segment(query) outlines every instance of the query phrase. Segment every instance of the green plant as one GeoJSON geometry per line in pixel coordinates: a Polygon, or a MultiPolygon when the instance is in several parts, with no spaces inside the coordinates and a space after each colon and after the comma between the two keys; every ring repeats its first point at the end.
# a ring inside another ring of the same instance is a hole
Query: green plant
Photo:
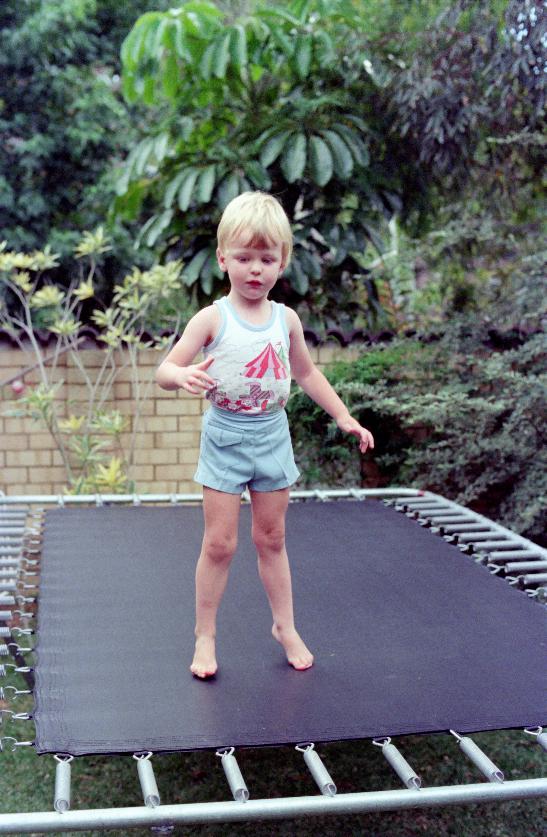
{"type": "Polygon", "coordinates": [[[57,256],[48,250],[25,254],[6,250],[5,244],[0,246],[0,273],[4,287],[4,296],[12,295],[11,304],[0,301],[0,325],[28,356],[30,363],[26,371],[38,369],[39,383],[23,392],[9,415],[31,418],[42,423],[53,436],[65,467],[69,491],[75,493],[134,491],[132,472],[143,404],[154,381],[142,382],[139,374],[139,354],[146,349],[162,350],[172,344],[182,319],[189,317],[193,309],[180,281],[181,264],[175,261],[163,266],[157,265],[144,272],[136,268],[115,288],[112,303],[108,308],[96,306],[90,314],[92,322],[100,328],[99,339],[104,345],[99,368],[86,368],[85,353],[80,351],[85,338],[81,316],[83,306],[94,298],[93,280],[98,258],[110,248],[109,241],[101,227],[93,233],[84,232],[74,254],[82,263],[79,278],[65,290],[51,284],[41,284],[41,273],[57,265],[57,256]],[[77,404],[77,412],[64,415],[65,406],[60,394],[64,381],[61,377],[60,360],[66,353],[79,374],[87,396],[77,404]],[[134,406],[132,424],[116,410],[109,409],[115,383],[127,367],[130,371],[131,390],[134,406]],[[47,354],[37,338],[37,329],[45,330],[54,341],[47,354]],[[159,324],[170,329],[170,336],[164,337],[156,331],[159,324]],[[83,259],[90,263],[87,272],[83,269],[83,259]]]}
{"type": "MultiPolygon", "coordinates": [[[[379,469],[380,484],[412,485],[434,491],[478,510],[530,537],[543,537],[547,488],[545,452],[545,343],[543,334],[521,336],[520,347],[492,354],[486,347],[489,332],[462,322],[431,344],[408,338],[364,354],[357,362],[336,364],[326,375],[357,418],[374,433],[376,440],[374,459],[379,469]]],[[[364,475],[363,461],[352,442],[342,437],[332,421],[301,392],[293,396],[288,405],[297,459],[304,473],[304,484],[330,484],[355,485],[364,475]]]]}

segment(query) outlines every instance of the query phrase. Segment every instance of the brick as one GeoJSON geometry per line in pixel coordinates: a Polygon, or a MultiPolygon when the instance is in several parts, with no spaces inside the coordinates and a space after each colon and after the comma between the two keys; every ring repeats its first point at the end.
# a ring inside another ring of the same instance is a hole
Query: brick
{"type": "Polygon", "coordinates": [[[195,466],[184,464],[186,465],[159,465],[155,466],[155,477],[163,480],[174,479],[172,480],[191,479],[195,470],[195,466]]]}
{"type": "MultiPolygon", "coordinates": [[[[156,446],[154,439],[154,433],[146,432],[144,426],[138,432],[137,430],[135,442],[135,450],[144,449],[150,449],[156,446]]],[[[124,450],[128,452],[132,441],[132,433],[126,432],[121,434],[120,439],[124,450]]],[[[144,425],[144,421],[141,423],[144,425]]]]}
{"type": "Polygon", "coordinates": [[[182,494],[202,494],[202,486],[198,484],[193,481],[182,481],[178,482],[177,487],[177,493],[182,494]]]}
{"type": "Polygon", "coordinates": [[[0,367],[8,369],[13,369],[13,374],[15,374],[21,369],[34,363],[35,359],[34,353],[30,349],[27,353],[17,349],[0,348],[0,367]]]}
{"type": "Polygon", "coordinates": [[[67,481],[67,477],[65,469],[62,467],[52,467],[47,468],[43,467],[33,467],[28,469],[29,475],[29,483],[36,483],[49,481],[53,482],[58,481],[67,481]]]}
{"type": "Polygon", "coordinates": [[[27,482],[19,484],[15,483],[8,484],[6,483],[0,483],[0,490],[6,494],[12,496],[21,496],[25,495],[29,493],[27,482]]]}
{"type": "Polygon", "coordinates": [[[144,480],[154,480],[154,467],[151,465],[138,465],[140,466],[133,467],[131,471],[131,478],[138,484],[144,480]]]}
{"type": "MultiPolygon", "coordinates": [[[[101,367],[104,361],[105,354],[105,350],[97,349],[79,349],[78,354],[81,359],[82,363],[85,367],[101,367]]],[[[75,366],[75,362],[67,353],[67,365],[71,366],[75,366]]]]}
{"type": "Polygon", "coordinates": [[[135,462],[138,464],[172,464],[176,455],[176,451],[166,449],[164,450],[153,450],[139,450],[135,452],[135,462]]]}
{"type": "Polygon", "coordinates": [[[202,415],[196,416],[189,416],[179,417],[178,422],[178,428],[179,432],[194,432],[201,433],[202,421],[202,415]]]}
{"type": "Polygon", "coordinates": [[[151,432],[155,431],[160,432],[168,432],[177,430],[177,417],[164,416],[162,417],[146,417],[146,419],[143,423],[143,427],[147,432],[151,432]]]}
{"type": "MultiPolygon", "coordinates": [[[[136,416],[137,408],[134,400],[127,400],[116,402],[115,407],[117,409],[124,415],[136,416]]],[[[154,416],[154,401],[150,399],[142,402],[139,406],[139,410],[140,416],[154,416]]]]}
{"type": "Polygon", "coordinates": [[[4,432],[0,444],[3,450],[17,450],[21,451],[29,449],[29,439],[30,437],[24,434],[18,435],[13,433],[9,434],[4,432]]]}
{"type": "Polygon", "coordinates": [[[10,483],[26,483],[28,480],[28,469],[25,467],[14,467],[10,468],[4,468],[1,476],[5,483],[9,486],[10,483]]]}
{"type": "Polygon", "coordinates": [[[187,447],[198,447],[200,440],[200,433],[196,431],[192,431],[188,432],[158,433],[155,434],[156,446],[163,449],[172,449],[180,446],[187,447]]]}
{"type": "Polygon", "coordinates": [[[29,418],[5,418],[5,432],[7,435],[12,434],[30,434],[39,426],[37,422],[35,422],[29,418]]]}
{"type": "Polygon", "coordinates": [[[50,433],[42,432],[36,432],[31,434],[27,437],[27,441],[29,449],[48,449],[55,450],[57,449],[57,445],[50,433]]]}
{"type": "Polygon", "coordinates": [[[113,388],[114,396],[115,400],[123,400],[132,398],[132,394],[131,387],[129,383],[115,383],[113,388]]]}
{"type": "Polygon", "coordinates": [[[4,467],[6,463],[5,458],[6,458],[6,454],[2,451],[0,451],[0,467],[4,467]]]}
{"type": "Polygon", "coordinates": [[[184,464],[193,464],[195,468],[197,465],[199,454],[199,448],[180,448],[178,452],[178,459],[179,463],[184,464]]]}
{"type": "Polygon", "coordinates": [[[27,451],[8,451],[6,455],[6,466],[42,466],[51,465],[52,455],[51,451],[45,451],[35,450],[27,451]]]}

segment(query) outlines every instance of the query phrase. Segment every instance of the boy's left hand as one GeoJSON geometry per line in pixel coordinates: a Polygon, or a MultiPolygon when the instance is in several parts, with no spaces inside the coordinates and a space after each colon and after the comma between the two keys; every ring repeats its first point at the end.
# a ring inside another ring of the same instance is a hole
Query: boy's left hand
{"type": "Polygon", "coordinates": [[[360,425],[358,421],[350,416],[337,420],[337,425],[341,430],[357,437],[360,442],[359,446],[362,453],[366,452],[368,448],[373,449],[374,447],[374,439],[371,433],[367,429],[360,425]]]}

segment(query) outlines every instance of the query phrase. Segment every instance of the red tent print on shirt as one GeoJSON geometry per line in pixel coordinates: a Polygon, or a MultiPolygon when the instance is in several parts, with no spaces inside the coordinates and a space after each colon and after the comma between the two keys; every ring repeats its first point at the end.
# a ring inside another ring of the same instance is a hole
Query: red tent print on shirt
{"type": "Polygon", "coordinates": [[[277,380],[287,379],[287,372],[283,363],[271,343],[268,343],[262,352],[255,358],[246,364],[245,369],[249,370],[242,374],[249,378],[262,378],[266,376],[273,376],[277,380]]]}

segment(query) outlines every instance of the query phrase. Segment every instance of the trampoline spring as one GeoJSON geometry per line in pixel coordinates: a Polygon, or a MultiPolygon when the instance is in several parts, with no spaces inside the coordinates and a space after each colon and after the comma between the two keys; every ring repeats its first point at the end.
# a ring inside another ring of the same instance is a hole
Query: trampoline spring
{"type": "Polygon", "coordinates": [[[6,673],[6,668],[5,664],[0,664],[0,677],[5,677],[7,672],[6,673]]]}
{"type": "Polygon", "coordinates": [[[324,796],[333,797],[337,794],[337,789],[333,780],[320,757],[315,750],[315,746],[313,743],[296,745],[296,750],[303,753],[304,759],[309,770],[319,789],[324,796]]]}
{"type": "Polygon", "coordinates": [[[138,774],[145,806],[149,808],[157,808],[160,804],[160,797],[152,765],[150,760],[152,755],[151,751],[146,753],[137,753],[132,756],[137,762],[138,774]]]}
{"type": "Polygon", "coordinates": [[[11,635],[11,629],[8,627],[0,626],[0,638],[10,637],[11,635]]]}
{"type": "Polygon", "coordinates": [[[388,737],[384,739],[373,740],[373,745],[381,747],[383,755],[407,788],[413,790],[417,790],[421,789],[422,781],[395,745],[391,744],[391,738],[388,737]]]}
{"type": "Polygon", "coordinates": [[[17,644],[19,643],[12,642],[7,644],[8,653],[9,653],[9,649],[13,649],[15,653],[22,655],[33,653],[34,648],[30,647],[22,647],[17,644]]]}
{"type": "Polygon", "coordinates": [[[451,734],[456,738],[461,749],[490,782],[504,782],[504,774],[475,743],[471,738],[460,736],[457,732],[450,730],[451,734]]]}
{"type": "Polygon", "coordinates": [[[538,744],[547,752],[547,732],[544,732],[541,726],[534,729],[525,728],[524,732],[535,737],[538,744]]]}
{"type": "Polygon", "coordinates": [[[8,646],[4,644],[3,644],[1,645],[0,646],[0,657],[8,657],[10,654],[8,646]]]}
{"type": "Polygon", "coordinates": [[[11,742],[11,752],[15,752],[16,748],[21,747],[35,746],[33,741],[20,741],[10,736],[6,736],[8,737],[0,738],[0,752],[3,752],[5,742],[11,742]]]}
{"type": "Polygon", "coordinates": [[[19,690],[13,686],[7,686],[2,689],[4,693],[8,692],[12,693],[10,698],[9,694],[7,698],[12,702],[16,700],[19,696],[24,695],[31,695],[33,691],[29,690],[19,690]]]}
{"type": "Polygon", "coordinates": [[[54,810],[59,813],[63,813],[70,810],[71,802],[71,762],[74,756],[62,754],[56,754],[54,757],[57,762],[55,778],[54,801],[54,810]]]}
{"type": "Polygon", "coordinates": [[[250,794],[242,775],[236,759],[234,755],[234,747],[219,749],[215,754],[221,758],[222,766],[232,794],[235,801],[243,803],[248,802],[250,794]]]}

